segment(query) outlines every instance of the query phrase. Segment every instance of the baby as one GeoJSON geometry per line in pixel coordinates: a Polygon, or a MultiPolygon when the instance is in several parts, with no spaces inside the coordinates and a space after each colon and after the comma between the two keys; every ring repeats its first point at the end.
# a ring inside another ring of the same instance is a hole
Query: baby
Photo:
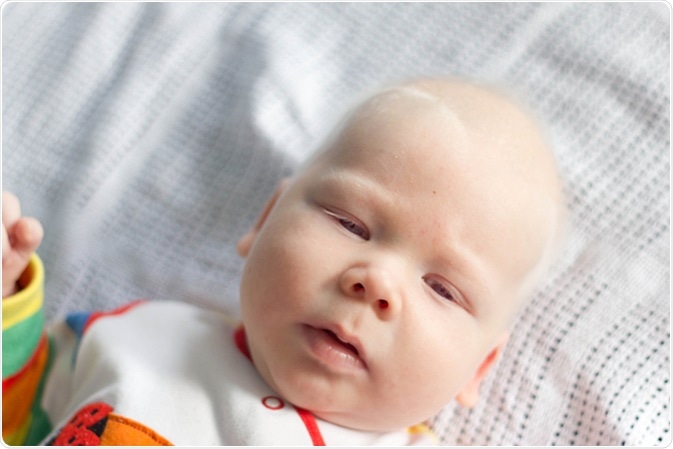
{"type": "Polygon", "coordinates": [[[3,438],[10,443],[92,444],[267,445],[407,445],[433,442],[423,423],[454,399],[463,406],[472,407],[479,398],[479,385],[495,363],[506,342],[513,320],[554,256],[563,230],[564,210],[561,185],[552,156],[535,121],[520,106],[498,91],[462,80],[426,79],[408,82],[379,93],[359,106],[325,147],[293,179],[282,182],[247,235],[240,239],[237,250],[246,260],[240,287],[241,323],[234,323],[217,313],[174,302],[137,302],[111,313],[74,314],[45,337],[32,337],[30,348],[24,348],[25,337],[12,337],[12,332],[29,334],[27,322],[40,329],[42,267],[34,253],[43,235],[39,222],[20,216],[18,200],[3,195],[3,438]],[[22,397],[36,398],[31,410],[12,390],[21,386],[22,397]]]}

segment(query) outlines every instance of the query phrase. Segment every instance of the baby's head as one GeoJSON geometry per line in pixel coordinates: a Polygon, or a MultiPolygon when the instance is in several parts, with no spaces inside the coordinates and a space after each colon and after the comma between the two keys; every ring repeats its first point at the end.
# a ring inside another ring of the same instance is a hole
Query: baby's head
{"type": "Polygon", "coordinates": [[[500,354],[514,316],[545,269],[557,245],[564,211],[560,183],[554,161],[534,120],[513,101],[491,89],[456,80],[420,80],[398,86],[369,99],[350,116],[342,130],[291,181],[281,185],[251,231],[239,243],[239,252],[247,258],[241,286],[242,317],[253,362],[266,382],[290,402],[338,425],[386,432],[427,420],[453,399],[468,407],[477,401],[479,385],[500,354]]]}

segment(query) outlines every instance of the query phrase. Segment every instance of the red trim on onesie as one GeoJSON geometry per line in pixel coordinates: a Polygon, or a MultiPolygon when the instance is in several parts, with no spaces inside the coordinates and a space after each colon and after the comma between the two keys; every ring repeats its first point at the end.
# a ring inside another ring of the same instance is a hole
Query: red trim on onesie
{"type": "Polygon", "coordinates": [[[304,409],[294,406],[307,429],[308,432],[314,446],[326,446],[315,418],[312,413],[304,409]]]}
{"type": "Polygon", "coordinates": [[[101,318],[105,317],[110,316],[120,315],[124,313],[145,302],[147,300],[141,299],[132,302],[109,312],[93,312],[88,318],[83,330],[84,334],[90,326],[96,321],[101,318]]]}

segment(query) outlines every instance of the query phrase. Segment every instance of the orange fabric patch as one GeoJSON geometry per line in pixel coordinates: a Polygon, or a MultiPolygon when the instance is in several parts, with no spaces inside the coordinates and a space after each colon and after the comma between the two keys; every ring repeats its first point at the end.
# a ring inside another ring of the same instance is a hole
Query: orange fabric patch
{"type": "Polygon", "coordinates": [[[125,417],[111,413],[108,417],[107,423],[104,431],[100,438],[100,445],[105,446],[116,446],[121,445],[132,446],[173,446],[170,442],[151,429],[139,423],[125,417]]]}
{"type": "Polygon", "coordinates": [[[2,431],[3,437],[16,433],[29,420],[31,410],[39,383],[48,360],[48,346],[46,336],[43,336],[34,354],[27,364],[19,372],[3,381],[2,414],[2,431]]]}

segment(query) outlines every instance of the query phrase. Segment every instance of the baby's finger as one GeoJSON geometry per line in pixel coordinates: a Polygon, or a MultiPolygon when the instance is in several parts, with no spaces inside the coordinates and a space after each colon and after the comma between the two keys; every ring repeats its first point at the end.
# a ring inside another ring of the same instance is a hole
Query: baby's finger
{"type": "Polygon", "coordinates": [[[12,227],[8,229],[2,226],[3,231],[2,278],[2,296],[4,298],[12,294],[16,291],[16,283],[28,264],[31,256],[41,242],[43,235],[43,229],[40,223],[36,219],[23,217],[16,221],[12,227]]]}
{"type": "Polygon", "coordinates": [[[13,194],[9,192],[2,192],[2,222],[8,230],[11,228],[21,216],[21,212],[20,203],[17,197],[13,194]]]}
{"type": "Polygon", "coordinates": [[[11,250],[11,246],[7,232],[7,231],[5,227],[3,223],[2,230],[2,260],[4,261],[8,255],[9,255],[11,250]]]}
{"type": "Polygon", "coordinates": [[[12,233],[12,241],[11,239],[12,250],[19,254],[22,259],[28,260],[33,252],[39,247],[43,237],[43,228],[39,221],[31,217],[21,217],[14,225],[11,231],[12,233]]]}

